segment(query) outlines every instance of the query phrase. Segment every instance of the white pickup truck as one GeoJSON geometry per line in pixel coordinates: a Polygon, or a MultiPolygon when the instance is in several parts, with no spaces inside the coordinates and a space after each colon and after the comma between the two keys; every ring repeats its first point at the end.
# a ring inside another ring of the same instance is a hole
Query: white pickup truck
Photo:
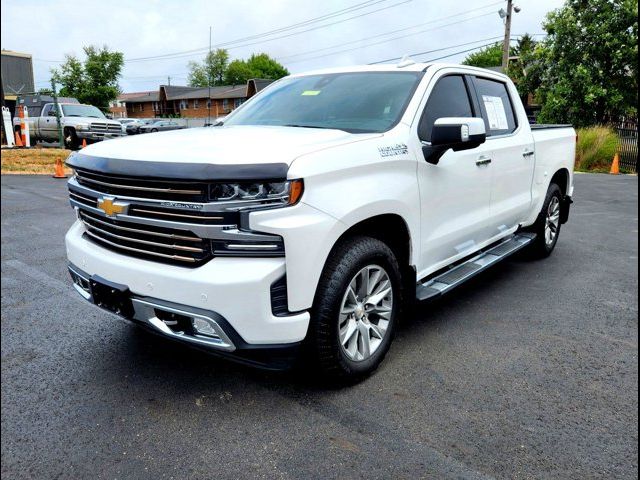
{"type": "Polygon", "coordinates": [[[575,132],[570,126],[530,126],[514,85],[504,74],[454,64],[405,64],[399,65],[352,67],[292,75],[272,84],[214,127],[148,134],[94,145],[70,156],[66,163],[76,171],[67,187],[78,218],[65,237],[69,268],[75,288],[84,298],[165,336],[240,360],[273,368],[285,368],[303,351],[308,362],[327,376],[346,379],[362,376],[375,369],[387,353],[406,301],[435,298],[520,249],[527,248],[532,256],[547,257],[554,249],[563,223],[567,222],[573,191],[575,132]]]}

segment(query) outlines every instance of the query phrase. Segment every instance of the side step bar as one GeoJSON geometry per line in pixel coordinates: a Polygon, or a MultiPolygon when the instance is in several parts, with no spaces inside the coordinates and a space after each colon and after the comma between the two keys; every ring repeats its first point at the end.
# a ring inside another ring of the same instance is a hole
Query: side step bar
{"type": "Polygon", "coordinates": [[[432,299],[441,295],[456,287],[502,260],[515,253],[531,243],[536,237],[535,233],[521,232],[513,235],[464,262],[434,277],[429,278],[425,281],[417,285],[416,294],[417,300],[422,301],[432,299]]]}

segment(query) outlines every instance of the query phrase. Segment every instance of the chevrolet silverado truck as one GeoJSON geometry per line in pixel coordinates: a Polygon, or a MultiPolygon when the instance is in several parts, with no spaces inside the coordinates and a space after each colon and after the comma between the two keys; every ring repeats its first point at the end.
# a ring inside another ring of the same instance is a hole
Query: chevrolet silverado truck
{"type": "Polygon", "coordinates": [[[387,352],[406,304],[435,298],[523,248],[532,256],[547,257],[553,252],[572,203],[575,132],[570,126],[530,126],[514,84],[503,74],[464,65],[405,63],[399,66],[369,66],[324,70],[284,77],[253,97],[216,126],[143,135],[96,144],[71,155],[66,163],[76,171],[68,184],[70,200],[78,218],[65,237],[72,284],[83,298],[168,338],[257,365],[283,369],[300,356],[329,378],[355,379],[375,370],[387,352]]]}
{"type": "MultiPolygon", "coordinates": [[[[58,103],[61,125],[65,147],[72,150],[77,150],[85,139],[87,143],[93,143],[103,140],[123,136],[121,124],[114,120],[107,119],[99,109],[91,105],[64,102],[66,103],[58,103]]],[[[55,103],[45,103],[37,110],[38,116],[32,115],[34,106],[28,103],[29,115],[28,122],[30,138],[33,145],[37,142],[57,142],[59,138],[58,127],[55,108],[55,103]]],[[[14,120],[14,130],[20,134],[20,119],[16,116],[14,120]]]]}

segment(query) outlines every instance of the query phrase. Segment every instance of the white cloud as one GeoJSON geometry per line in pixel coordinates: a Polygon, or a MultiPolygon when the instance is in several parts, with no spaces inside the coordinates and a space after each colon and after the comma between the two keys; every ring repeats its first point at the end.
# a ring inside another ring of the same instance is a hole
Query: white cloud
{"type": "MultiPolygon", "coordinates": [[[[45,86],[50,76],[49,69],[57,64],[44,61],[63,59],[65,54],[81,54],[84,45],[108,45],[111,49],[121,51],[130,59],[207,47],[210,25],[213,29],[213,44],[225,42],[294,24],[358,4],[364,0],[338,1],[283,0],[258,2],[254,0],[112,1],[62,0],[54,2],[43,0],[1,0],[1,45],[5,48],[33,54],[35,79],[38,87],[45,86]]],[[[396,4],[400,5],[376,13],[286,38],[228,50],[233,58],[244,58],[255,52],[265,52],[274,57],[283,57],[283,63],[293,72],[331,66],[370,62],[502,35],[503,25],[497,13],[446,27],[371,46],[367,44],[438,26],[485,13],[497,12],[501,5],[485,6],[494,2],[490,0],[472,0],[458,3],[447,0],[414,0],[400,4],[402,0],[378,0],[366,8],[322,22],[327,23],[396,4]],[[386,36],[377,35],[465,12],[468,14],[386,36]],[[348,45],[297,57],[284,57],[343,44],[348,45]],[[348,52],[332,53],[361,46],[348,52]],[[377,36],[369,41],[351,42],[377,36]],[[309,59],[327,53],[333,55],[309,59]]],[[[196,54],[191,57],[126,63],[120,85],[125,92],[154,89],[171,75],[173,84],[186,84],[187,61],[201,59],[203,54],[196,54]]],[[[547,12],[562,5],[562,0],[520,0],[521,13],[514,14],[512,30],[514,34],[542,32],[541,24],[547,12]]],[[[465,58],[462,54],[445,60],[456,62],[465,58]]],[[[439,52],[445,54],[465,49],[460,48],[439,52]]],[[[429,59],[428,55],[417,59],[429,59]]]]}

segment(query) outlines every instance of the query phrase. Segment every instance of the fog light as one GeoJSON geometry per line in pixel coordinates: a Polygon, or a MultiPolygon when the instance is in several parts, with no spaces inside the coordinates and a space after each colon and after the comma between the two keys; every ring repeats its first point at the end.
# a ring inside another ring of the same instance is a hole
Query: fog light
{"type": "Polygon", "coordinates": [[[218,338],[218,336],[216,332],[209,322],[203,319],[197,317],[192,319],[192,323],[194,331],[198,334],[218,338]]]}

